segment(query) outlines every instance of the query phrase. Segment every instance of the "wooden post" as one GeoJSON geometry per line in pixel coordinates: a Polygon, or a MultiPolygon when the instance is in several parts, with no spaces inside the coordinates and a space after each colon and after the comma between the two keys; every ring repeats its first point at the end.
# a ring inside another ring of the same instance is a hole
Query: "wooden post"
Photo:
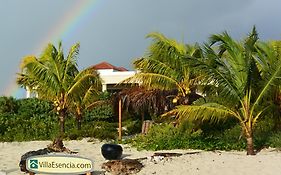
{"type": "Polygon", "coordinates": [[[122,112],[121,99],[119,101],[119,128],[118,133],[119,131],[119,137],[118,137],[121,142],[122,138],[122,112]]]}
{"type": "Polygon", "coordinates": [[[153,123],[151,120],[147,120],[143,122],[142,127],[142,134],[147,134],[153,123]]]}

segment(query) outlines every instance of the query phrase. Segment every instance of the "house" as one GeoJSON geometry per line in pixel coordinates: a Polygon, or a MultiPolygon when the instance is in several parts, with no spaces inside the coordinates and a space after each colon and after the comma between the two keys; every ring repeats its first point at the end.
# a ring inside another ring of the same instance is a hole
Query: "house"
{"type": "Polygon", "coordinates": [[[103,80],[102,87],[102,91],[114,92],[119,91],[124,88],[131,86],[132,85],[126,84],[121,84],[117,85],[117,84],[130,77],[134,75],[135,75],[136,71],[129,71],[126,69],[122,67],[117,67],[107,62],[102,62],[98,64],[92,66],[92,68],[96,69],[99,73],[102,80],[103,80]]]}

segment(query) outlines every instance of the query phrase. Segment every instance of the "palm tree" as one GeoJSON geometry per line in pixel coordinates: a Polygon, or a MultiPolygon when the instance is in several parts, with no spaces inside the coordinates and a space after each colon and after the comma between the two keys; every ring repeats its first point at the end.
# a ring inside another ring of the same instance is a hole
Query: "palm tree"
{"type": "Polygon", "coordinates": [[[69,105],[69,110],[74,113],[75,117],[76,117],[77,127],[78,130],[81,130],[82,117],[86,110],[104,102],[104,101],[99,100],[99,96],[101,92],[101,84],[102,80],[100,78],[98,73],[95,69],[91,68],[88,68],[82,71],[81,71],[79,75],[77,75],[76,79],[78,80],[83,77],[87,76],[87,74],[93,75],[91,76],[93,77],[89,77],[84,80],[82,85],[85,87],[76,86],[77,90],[73,90],[74,92],[78,92],[73,96],[69,105]]]}
{"type": "Polygon", "coordinates": [[[99,95],[101,94],[101,87],[102,81],[98,73],[95,69],[89,68],[88,68],[84,70],[84,71],[94,75],[95,78],[88,79],[87,86],[84,91],[80,91],[82,92],[78,95],[77,93],[74,99],[73,97],[73,101],[70,105],[70,110],[74,113],[76,117],[77,127],[78,130],[81,130],[82,117],[85,112],[86,111],[100,104],[105,103],[105,101],[99,99],[99,95]]]}
{"type": "Polygon", "coordinates": [[[81,98],[81,96],[85,96],[86,92],[87,92],[100,84],[100,79],[97,73],[92,70],[87,70],[79,71],[77,67],[77,58],[79,51],[80,46],[79,43],[73,45],[70,50],[67,56],[65,58],[63,51],[61,42],[59,42],[58,50],[53,44],[48,44],[48,45],[39,58],[37,58],[34,56],[27,56],[22,59],[21,68],[22,72],[18,74],[18,84],[24,87],[28,87],[33,90],[38,94],[38,97],[52,101],[59,116],[60,129],[60,133],[63,134],[65,130],[64,124],[70,104],[78,101],[77,99],[81,98]]]}
{"type": "MultiPolygon", "coordinates": [[[[281,86],[279,82],[271,91],[272,92],[271,96],[268,101],[272,103],[273,111],[271,111],[273,115],[274,121],[274,129],[280,130],[281,128],[281,86]]],[[[281,53],[281,41],[271,41],[273,42],[269,42],[269,43],[273,48],[276,53],[280,55],[281,53]]],[[[271,68],[267,65],[275,64],[274,61],[273,63],[267,64],[261,64],[264,66],[262,66],[264,71],[266,71],[271,68]]],[[[270,61],[269,59],[268,61],[270,61]]]]}
{"type": "Polygon", "coordinates": [[[197,60],[195,67],[206,75],[205,80],[206,80],[205,84],[212,84],[215,90],[212,97],[206,97],[205,102],[199,100],[192,105],[182,105],[173,110],[169,113],[176,113],[178,118],[178,119],[187,118],[194,120],[203,120],[214,121],[223,120],[229,117],[235,117],[239,122],[247,142],[247,155],[254,155],[255,153],[253,143],[253,129],[258,120],[268,108],[268,105],[263,104],[263,100],[275,85],[277,79],[280,75],[281,65],[281,60],[279,54],[277,54],[271,46],[265,43],[257,43],[258,35],[254,26],[252,31],[243,43],[234,41],[226,32],[222,34],[211,36],[211,45],[205,45],[205,58],[201,60],[197,60]]]}
{"type": "Polygon", "coordinates": [[[141,83],[143,87],[149,89],[172,90],[177,90],[178,92],[174,100],[180,99],[185,104],[189,103],[188,98],[189,94],[195,94],[196,88],[197,83],[199,79],[191,70],[189,64],[189,57],[193,57],[200,58],[202,54],[201,48],[197,45],[187,45],[183,44],[171,39],[166,38],[165,36],[159,33],[151,33],[146,37],[154,39],[152,43],[149,48],[148,53],[145,57],[137,59],[133,63],[135,67],[139,72],[132,77],[126,80],[127,81],[137,83],[141,83]]]}

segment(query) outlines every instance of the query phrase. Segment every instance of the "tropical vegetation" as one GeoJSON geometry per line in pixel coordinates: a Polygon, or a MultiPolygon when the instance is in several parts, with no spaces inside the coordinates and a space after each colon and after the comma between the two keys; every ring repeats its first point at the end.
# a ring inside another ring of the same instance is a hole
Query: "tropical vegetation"
{"type": "Polygon", "coordinates": [[[21,73],[18,74],[18,84],[26,88],[27,87],[31,90],[36,92],[39,98],[45,99],[53,102],[55,109],[59,116],[60,130],[60,134],[63,135],[65,131],[65,120],[69,111],[74,110],[77,117],[78,127],[80,127],[82,112],[82,108],[91,103],[101,88],[101,80],[95,69],[86,69],[79,72],[77,65],[77,59],[79,52],[80,44],[78,43],[73,45],[69,52],[65,57],[64,54],[61,41],[60,41],[57,49],[53,44],[49,44],[38,58],[34,56],[27,56],[22,59],[21,68],[21,73]]]}
{"type": "Polygon", "coordinates": [[[206,96],[203,101],[198,101],[191,105],[182,105],[171,111],[171,113],[175,112],[178,118],[187,117],[190,119],[215,121],[222,120],[228,117],[235,117],[239,122],[247,142],[247,154],[251,155],[255,154],[253,146],[253,140],[254,128],[259,118],[263,117],[270,105],[264,100],[272,89],[277,86],[281,71],[281,60],[278,51],[266,43],[258,42],[258,35],[254,27],[252,31],[246,39],[242,43],[233,40],[226,32],[219,35],[212,35],[210,39],[210,44],[205,46],[205,57],[199,60],[197,58],[194,67],[199,69],[199,72],[203,72],[205,84],[213,84],[213,96],[206,96]]]}
{"type": "Polygon", "coordinates": [[[189,60],[190,57],[198,58],[202,57],[202,51],[198,44],[192,45],[185,45],[184,43],[180,43],[174,40],[166,38],[165,36],[159,33],[150,33],[147,37],[152,39],[153,43],[151,44],[146,55],[142,58],[136,59],[133,63],[136,70],[139,71],[136,75],[124,81],[131,82],[141,82],[141,85],[147,89],[171,90],[175,90],[178,92],[174,97],[175,104],[179,100],[181,104],[189,104],[193,101],[189,101],[191,96],[196,98],[196,91],[198,83],[200,76],[194,74],[190,67],[189,60]]]}
{"type": "Polygon", "coordinates": [[[137,70],[141,71],[129,80],[139,80],[146,88],[171,89],[178,89],[178,96],[184,97],[192,92],[200,92],[204,98],[197,99],[193,104],[183,103],[179,104],[176,108],[163,115],[170,116],[176,115],[178,121],[187,119],[191,121],[201,122],[219,122],[233,116],[238,121],[242,129],[242,135],[246,138],[247,154],[251,155],[255,154],[253,141],[254,129],[259,119],[269,115],[268,112],[272,106],[270,95],[272,91],[278,93],[279,81],[281,68],[280,49],[276,43],[271,44],[258,41],[258,35],[254,26],[252,32],[242,41],[236,41],[226,32],[216,35],[212,35],[209,42],[203,45],[202,50],[196,48],[197,52],[190,52],[191,46],[182,44],[166,38],[158,34],[151,34],[154,41],[150,47],[148,57],[139,59],[134,62],[137,70]]]}
{"type": "Polygon", "coordinates": [[[39,139],[50,139],[57,132],[71,139],[82,137],[98,137],[102,139],[116,139],[117,133],[117,103],[121,100],[125,117],[123,123],[126,127],[126,134],[140,133],[141,125],[145,119],[152,119],[155,123],[146,135],[138,135],[134,138],[126,141],[142,149],[151,149],[155,150],[164,149],[187,148],[213,150],[217,149],[228,150],[234,149],[239,150],[246,149],[248,155],[255,155],[259,149],[269,146],[281,147],[280,131],[281,127],[281,93],[280,86],[281,64],[281,41],[260,42],[255,26],[252,30],[243,40],[235,40],[226,32],[219,34],[211,35],[209,41],[201,45],[197,44],[186,44],[169,38],[159,33],[151,33],[147,36],[152,42],[144,56],[133,61],[137,73],[123,82],[140,85],[125,89],[115,94],[101,93],[101,79],[97,71],[91,68],[79,70],[77,64],[77,59],[80,47],[79,43],[73,45],[70,49],[69,53],[65,56],[60,42],[57,49],[53,44],[49,44],[39,57],[33,56],[27,56],[22,59],[21,68],[17,81],[19,85],[36,93],[39,98],[18,100],[10,97],[0,97],[0,132],[1,140],[11,141],[16,140],[24,140],[24,136],[19,133],[32,133],[36,134],[26,134],[26,140],[39,139]],[[57,115],[60,125],[56,125],[57,115]],[[18,127],[18,123],[22,123],[21,128],[18,127]]]}
{"type": "MultiPolygon", "coordinates": [[[[57,115],[53,108],[53,103],[47,100],[35,98],[17,99],[10,97],[0,97],[0,141],[19,141],[42,140],[52,140],[57,138],[57,134],[60,130],[58,123],[57,115]]],[[[92,109],[88,109],[85,113],[82,121],[83,129],[79,130],[75,127],[75,114],[70,113],[65,123],[65,132],[64,139],[77,139],[87,137],[91,137],[103,140],[106,139],[116,139],[116,128],[118,124],[114,119],[114,116],[111,103],[107,105],[99,105],[92,109]]]]}

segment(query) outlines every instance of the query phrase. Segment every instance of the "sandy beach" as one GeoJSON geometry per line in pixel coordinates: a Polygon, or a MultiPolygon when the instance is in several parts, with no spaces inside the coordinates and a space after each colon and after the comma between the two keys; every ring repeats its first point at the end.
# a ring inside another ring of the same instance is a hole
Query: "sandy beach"
{"type": "MultiPolygon", "coordinates": [[[[281,152],[277,151],[274,149],[264,149],[255,156],[246,156],[246,152],[229,151],[231,152],[217,151],[211,152],[196,150],[179,150],[157,151],[158,152],[180,153],[184,154],[179,157],[174,157],[164,160],[156,162],[146,159],[142,160],[141,163],[145,166],[136,174],[141,175],[157,174],[182,175],[188,174],[195,175],[243,175],[247,174],[264,175],[276,175],[281,174],[281,152]]],[[[29,151],[36,150],[44,148],[52,142],[49,141],[34,141],[30,142],[14,142],[6,143],[0,142],[0,174],[5,174],[1,172],[5,172],[10,175],[15,175],[24,174],[19,169],[19,163],[21,155],[29,151]]],[[[98,175],[103,174],[108,174],[101,167],[102,163],[107,162],[99,152],[103,142],[90,142],[86,139],[78,141],[63,141],[66,147],[73,151],[78,151],[77,155],[92,159],[94,162],[94,174],[98,175]]],[[[137,158],[150,157],[156,152],[152,151],[139,151],[127,145],[122,145],[123,149],[123,157],[131,159],[137,158]]]]}

